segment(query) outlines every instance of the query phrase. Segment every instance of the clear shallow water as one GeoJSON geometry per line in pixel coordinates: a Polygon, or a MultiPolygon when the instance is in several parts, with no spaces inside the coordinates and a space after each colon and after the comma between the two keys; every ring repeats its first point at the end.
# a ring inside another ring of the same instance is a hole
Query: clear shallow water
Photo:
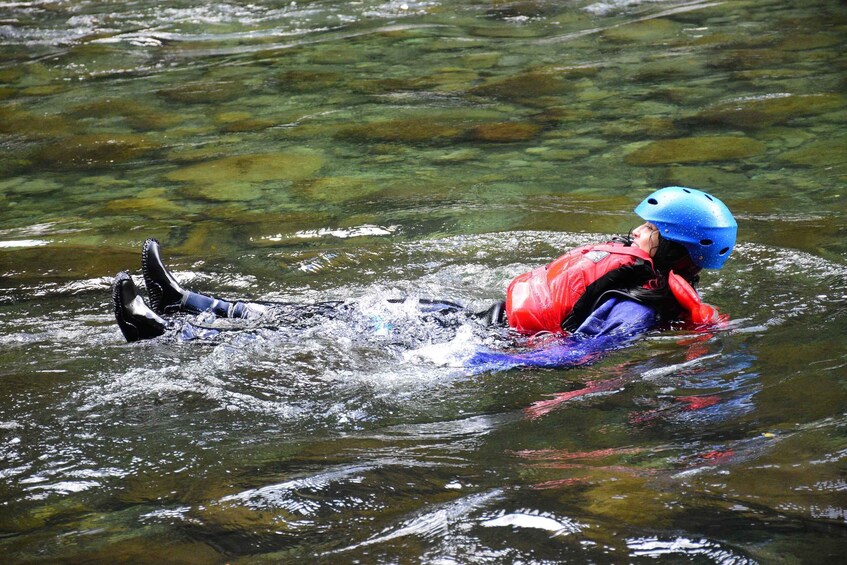
{"type": "Polygon", "coordinates": [[[831,561],[845,554],[845,216],[845,9],[838,2],[627,3],[290,3],[270,4],[7,2],[0,4],[0,332],[3,399],[0,403],[0,547],[17,562],[44,560],[232,562],[325,560],[482,562],[543,561],[831,561]],[[380,299],[408,294],[453,298],[480,308],[499,298],[510,278],[586,240],[626,230],[636,222],[629,210],[653,188],[670,182],[697,186],[719,194],[739,216],[741,245],[725,270],[704,275],[703,293],[734,318],[729,329],[710,336],[662,332],[579,370],[473,373],[459,366],[462,354],[497,339],[466,330],[443,346],[426,347],[431,330],[380,299]],[[124,344],[110,314],[109,279],[120,269],[138,270],[140,242],[159,237],[181,281],[216,293],[288,300],[357,299],[363,316],[391,314],[404,333],[388,338],[330,322],[308,331],[234,337],[213,348],[190,343],[124,344]]]}

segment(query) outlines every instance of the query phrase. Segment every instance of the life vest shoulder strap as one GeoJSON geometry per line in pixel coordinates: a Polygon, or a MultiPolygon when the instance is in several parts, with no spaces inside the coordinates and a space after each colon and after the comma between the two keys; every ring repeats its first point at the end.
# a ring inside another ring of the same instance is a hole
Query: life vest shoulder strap
{"type": "Polygon", "coordinates": [[[655,276],[649,256],[644,257],[639,253],[618,253],[628,248],[622,247],[614,247],[608,251],[624,255],[628,255],[634,259],[609,271],[592,282],[586,287],[584,293],[579,297],[570,313],[561,323],[562,329],[567,332],[572,332],[607,298],[613,293],[622,294],[626,293],[632,289],[640,287],[655,276]]]}
{"type": "Polygon", "coordinates": [[[636,247],[611,244],[602,244],[598,245],[592,246],[587,251],[601,251],[618,254],[627,255],[644,260],[652,265],[652,259],[648,253],[636,247]]]}

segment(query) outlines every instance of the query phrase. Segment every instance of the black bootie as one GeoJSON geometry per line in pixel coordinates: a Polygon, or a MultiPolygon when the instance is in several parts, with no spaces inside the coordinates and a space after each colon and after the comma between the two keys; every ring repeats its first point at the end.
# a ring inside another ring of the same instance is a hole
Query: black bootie
{"type": "Polygon", "coordinates": [[[206,295],[183,289],[165,266],[161,258],[159,243],[156,239],[146,239],[142,249],[142,271],[152,308],[156,313],[161,314],[176,312],[185,312],[196,314],[211,311],[218,317],[229,318],[248,318],[255,314],[244,302],[229,302],[206,295]]]}
{"type": "Polygon", "coordinates": [[[165,332],[167,325],[166,321],[161,318],[145,304],[130,276],[125,272],[121,272],[116,275],[113,285],[112,295],[116,320],[126,340],[130,342],[157,337],[165,332]]]}
{"type": "Polygon", "coordinates": [[[158,241],[154,239],[148,239],[143,243],[142,254],[142,268],[143,276],[153,311],[161,315],[165,313],[178,311],[187,293],[178,283],[165,266],[161,258],[158,241]]]}

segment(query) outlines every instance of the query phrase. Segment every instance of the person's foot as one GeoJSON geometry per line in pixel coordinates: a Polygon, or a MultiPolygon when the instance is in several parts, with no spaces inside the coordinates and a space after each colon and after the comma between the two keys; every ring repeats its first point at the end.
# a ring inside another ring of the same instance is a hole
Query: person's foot
{"type": "Polygon", "coordinates": [[[139,294],[131,277],[125,272],[121,272],[116,275],[113,285],[112,294],[115,315],[117,323],[127,341],[130,342],[157,337],[164,333],[167,325],[165,321],[148,308],[139,294]]]}
{"type": "Polygon", "coordinates": [[[164,265],[161,259],[159,248],[159,242],[155,239],[148,239],[143,243],[142,254],[142,272],[153,311],[159,314],[163,314],[167,312],[178,311],[186,293],[164,265]]]}
{"type": "Polygon", "coordinates": [[[484,326],[502,326],[506,324],[505,302],[501,301],[494,304],[488,309],[482,312],[476,313],[476,318],[482,321],[484,326]]]}

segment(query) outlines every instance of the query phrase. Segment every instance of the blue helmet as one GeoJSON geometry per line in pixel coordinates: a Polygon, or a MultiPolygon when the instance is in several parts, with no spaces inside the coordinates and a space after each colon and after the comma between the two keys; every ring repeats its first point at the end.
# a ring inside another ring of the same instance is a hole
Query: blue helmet
{"type": "Polygon", "coordinates": [[[687,250],[693,262],[701,268],[720,269],[731,253],[736,241],[737,223],[726,205],[717,198],[699,190],[677,186],[673,186],[660,189],[652,193],[635,208],[635,213],[657,227],[662,237],[682,244],[687,250]]]}

